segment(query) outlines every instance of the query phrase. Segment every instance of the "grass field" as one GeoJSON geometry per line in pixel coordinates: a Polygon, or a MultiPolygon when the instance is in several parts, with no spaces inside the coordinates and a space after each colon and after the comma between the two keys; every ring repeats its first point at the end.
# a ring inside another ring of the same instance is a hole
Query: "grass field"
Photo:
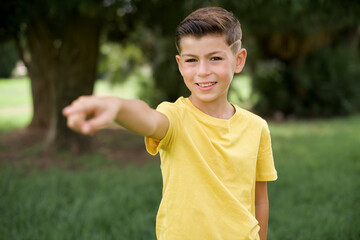
{"type": "MultiPolygon", "coordinates": [[[[61,157],[65,163],[88,160],[97,164],[85,164],[80,168],[72,170],[58,166],[51,167],[44,170],[36,168],[29,162],[15,163],[0,159],[0,240],[7,239],[65,240],[70,239],[84,240],[109,239],[155,239],[155,216],[161,196],[161,179],[158,160],[141,167],[131,166],[124,168],[115,167],[100,154],[81,156],[82,160],[78,160],[73,156],[63,152],[61,157]]],[[[270,214],[268,240],[360,240],[360,116],[326,120],[303,121],[284,123],[270,123],[275,161],[279,176],[277,181],[269,184],[270,214]]],[[[4,98],[2,93],[7,92],[0,82],[0,106],[5,106],[1,101],[10,101],[11,94],[4,98]]],[[[0,132],[9,129],[8,123],[0,120],[0,132]]],[[[11,124],[12,129],[24,126],[24,121],[11,124]]],[[[15,106],[22,103],[12,102],[15,106]]],[[[32,150],[25,154],[34,154],[32,150]]]]}
{"type": "Polygon", "coordinates": [[[23,126],[29,123],[31,119],[31,96],[30,83],[27,78],[21,78],[17,79],[0,79],[0,131],[9,131],[20,126],[23,126]]]}
{"type": "Polygon", "coordinates": [[[308,239],[341,240],[360,239],[360,134],[360,116],[348,118],[307,122],[297,122],[289,124],[271,124],[274,152],[279,178],[277,182],[269,185],[271,206],[269,239],[298,239],[304,240],[308,239]]]}

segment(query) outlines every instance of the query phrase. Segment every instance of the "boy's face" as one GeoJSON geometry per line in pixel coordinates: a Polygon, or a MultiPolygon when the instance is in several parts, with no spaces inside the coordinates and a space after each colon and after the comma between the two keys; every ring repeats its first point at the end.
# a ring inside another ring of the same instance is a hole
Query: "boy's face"
{"type": "Polygon", "coordinates": [[[183,37],[180,41],[180,45],[181,53],[176,58],[180,72],[186,85],[191,92],[191,96],[192,100],[202,102],[227,101],[227,95],[229,87],[233,77],[234,73],[240,73],[244,67],[246,56],[246,49],[240,49],[235,55],[225,40],[225,37],[220,35],[205,35],[204,37],[198,38],[191,36],[183,37]]]}

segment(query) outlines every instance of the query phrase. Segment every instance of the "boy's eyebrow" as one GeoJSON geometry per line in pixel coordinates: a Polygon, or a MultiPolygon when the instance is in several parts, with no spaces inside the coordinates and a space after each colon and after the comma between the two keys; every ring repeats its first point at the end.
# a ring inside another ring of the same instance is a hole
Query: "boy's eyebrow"
{"type": "MultiPolygon", "coordinates": [[[[206,56],[215,55],[213,54],[225,53],[222,51],[212,51],[214,52],[207,53],[206,56]]],[[[198,56],[197,55],[189,53],[184,53],[186,54],[181,54],[181,56],[194,57],[198,56]]]]}

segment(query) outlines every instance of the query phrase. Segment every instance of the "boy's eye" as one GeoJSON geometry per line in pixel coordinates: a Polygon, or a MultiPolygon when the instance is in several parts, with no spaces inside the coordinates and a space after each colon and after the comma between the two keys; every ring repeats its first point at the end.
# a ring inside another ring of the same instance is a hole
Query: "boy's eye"
{"type": "Polygon", "coordinates": [[[185,62],[189,63],[196,62],[196,59],[185,59],[185,62]]]}
{"type": "Polygon", "coordinates": [[[218,61],[223,59],[220,57],[212,57],[211,60],[214,61],[218,61]]]}

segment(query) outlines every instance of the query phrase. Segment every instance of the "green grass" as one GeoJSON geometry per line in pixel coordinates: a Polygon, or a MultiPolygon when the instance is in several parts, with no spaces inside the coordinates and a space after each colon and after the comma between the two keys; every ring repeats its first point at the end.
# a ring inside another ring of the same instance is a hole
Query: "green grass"
{"type": "Polygon", "coordinates": [[[328,240],[332,239],[341,240],[360,239],[360,147],[360,116],[325,121],[303,122],[297,122],[289,124],[281,124],[271,125],[274,153],[279,177],[278,181],[269,184],[269,192],[271,203],[271,208],[269,232],[269,239],[295,239],[299,240],[316,239],[328,240]]]}
{"type": "Polygon", "coordinates": [[[0,239],[34,239],[39,240],[82,239],[86,240],[97,239],[155,239],[155,217],[161,194],[161,180],[158,168],[151,165],[139,169],[135,168],[129,168],[121,170],[112,169],[104,170],[61,171],[56,169],[39,172],[26,169],[15,169],[9,165],[2,165],[0,173],[0,210],[1,214],[0,223],[0,239]]]}
{"type": "MultiPolygon", "coordinates": [[[[106,167],[107,162],[99,163],[102,158],[98,155],[95,167],[86,167],[73,171],[65,171],[57,168],[44,171],[35,170],[28,164],[16,167],[7,163],[0,164],[0,213],[0,239],[87,239],[154,239],[155,217],[161,194],[161,180],[158,161],[141,168],[132,167],[125,169],[106,167]]],[[[332,240],[354,240],[360,238],[360,179],[360,135],[360,116],[347,118],[324,121],[302,122],[279,124],[269,124],[272,132],[274,154],[279,177],[277,181],[269,184],[270,214],[268,240],[286,239],[305,240],[311,239],[332,240]]],[[[71,156],[63,154],[65,161],[71,162],[71,156]]]]}
{"type": "Polygon", "coordinates": [[[10,131],[16,128],[26,126],[30,122],[32,114],[31,105],[31,94],[30,83],[27,78],[21,78],[17,79],[0,79],[0,131],[10,131]]]}
{"type": "MultiPolygon", "coordinates": [[[[161,179],[158,160],[143,167],[120,168],[100,154],[94,154],[77,157],[62,152],[58,157],[63,159],[63,165],[58,165],[47,170],[39,170],[26,161],[15,163],[1,159],[0,164],[0,240],[7,239],[65,240],[70,239],[86,240],[105,239],[155,239],[155,216],[161,196],[161,179]],[[74,164],[83,166],[70,170],[66,165],[74,164]]],[[[360,123],[360,116],[325,120],[303,121],[288,123],[270,123],[275,161],[279,177],[277,181],[269,184],[270,213],[268,239],[273,240],[351,240],[360,239],[360,123]]],[[[0,120],[0,131],[6,128],[0,120]]],[[[29,156],[35,151],[28,151],[29,156]]],[[[22,127],[15,123],[14,127],[22,127]]],[[[0,92],[2,87],[0,82],[0,92]]]]}
{"type": "Polygon", "coordinates": [[[0,107],[14,107],[28,105],[31,103],[31,94],[30,83],[28,79],[28,78],[23,77],[25,78],[11,79],[0,79],[0,107]]]}

